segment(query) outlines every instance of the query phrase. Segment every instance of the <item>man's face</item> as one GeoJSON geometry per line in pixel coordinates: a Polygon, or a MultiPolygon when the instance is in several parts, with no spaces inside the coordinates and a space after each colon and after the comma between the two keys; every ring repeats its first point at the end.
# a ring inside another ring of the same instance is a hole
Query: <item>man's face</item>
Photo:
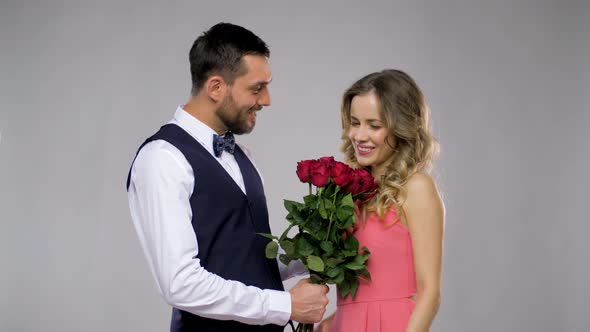
{"type": "Polygon", "coordinates": [[[262,109],[263,106],[269,106],[271,101],[268,86],[272,78],[270,66],[266,57],[254,55],[247,55],[242,58],[242,64],[246,70],[246,73],[236,78],[227,93],[218,109],[216,110],[216,114],[226,127],[235,134],[241,134],[250,133],[254,128],[256,121],[256,112],[262,109]]]}

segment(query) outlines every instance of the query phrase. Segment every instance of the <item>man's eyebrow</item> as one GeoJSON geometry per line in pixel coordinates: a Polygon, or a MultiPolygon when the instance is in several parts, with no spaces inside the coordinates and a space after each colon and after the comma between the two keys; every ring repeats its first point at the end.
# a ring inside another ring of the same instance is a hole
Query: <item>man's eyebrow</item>
{"type": "Polygon", "coordinates": [[[263,80],[252,83],[251,86],[264,85],[262,86],[270,84],[272,81],[272,77],[271,79],[267,81],[263,80]]]}

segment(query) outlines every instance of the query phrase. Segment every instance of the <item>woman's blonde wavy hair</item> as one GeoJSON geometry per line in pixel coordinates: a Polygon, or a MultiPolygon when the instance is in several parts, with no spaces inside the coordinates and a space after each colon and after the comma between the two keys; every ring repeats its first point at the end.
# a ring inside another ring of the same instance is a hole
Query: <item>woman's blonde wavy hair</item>
{"type": "Polygon", "coordinates": [[[429,125],[430,112],[424,96],[414,80],[406,73],[399,70],[388,69],[382,71],[369,74],[356,82],[344,92],[341,112],[343,133],[342,137],[343,141],[341,151],[345,154],[346,162],[353,167],[357,168],[361,167],[356,159],[353,145],[348,137],[348,133],[351,123],[351,105],[353,97],[373,93],[379,101],[380,113],[382,119],[388,132],[385,142],[392,147],[394,152],[386,162],[386,170],[381,179],[375,179],[379,184],[378,193],[370,200],[363,205],[362,213],[375,212],[381,219],[392,205],[399,213],[403,214],[403,206],[406,196],[404,186],[413,174],[420,172],[430,173],[434,159],[438,154],[439,146],[432,134],[429,125]]]}

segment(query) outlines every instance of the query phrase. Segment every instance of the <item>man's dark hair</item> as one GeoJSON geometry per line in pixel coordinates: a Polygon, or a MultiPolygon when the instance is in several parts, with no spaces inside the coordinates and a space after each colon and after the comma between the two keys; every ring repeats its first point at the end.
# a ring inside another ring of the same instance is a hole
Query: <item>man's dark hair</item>
{"type": "Polygon", "coordinates": [[[192,94],[196,95],[208,78],[212,75],[221,75],[228,84],[232,84],[236,78],[243,74],[244,69],[241,63],[242,57],[246,55],[258,55],[268,57],[270,56],[270,52],[265,42],[253,33],[243,27],[228,23],[218,23],[205,32],[196,39],[189,53],[189,59],[191,72],[192,86],[192,94]]]}

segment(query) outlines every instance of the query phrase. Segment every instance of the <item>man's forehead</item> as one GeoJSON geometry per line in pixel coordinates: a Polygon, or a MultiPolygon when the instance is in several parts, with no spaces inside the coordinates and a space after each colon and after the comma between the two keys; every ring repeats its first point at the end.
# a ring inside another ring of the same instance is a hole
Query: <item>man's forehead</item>
{"type": "Polygon", "coordinates": [[[271,70],[270,65],[267,58],[263,56],[253,55],[245,55],[242,60],[244,65],[246,69],[246,73],[241,78],[247,81],[248,84],[260,83],[264,83],[268,84],[272,79],[272,74],[271,70]]]}

